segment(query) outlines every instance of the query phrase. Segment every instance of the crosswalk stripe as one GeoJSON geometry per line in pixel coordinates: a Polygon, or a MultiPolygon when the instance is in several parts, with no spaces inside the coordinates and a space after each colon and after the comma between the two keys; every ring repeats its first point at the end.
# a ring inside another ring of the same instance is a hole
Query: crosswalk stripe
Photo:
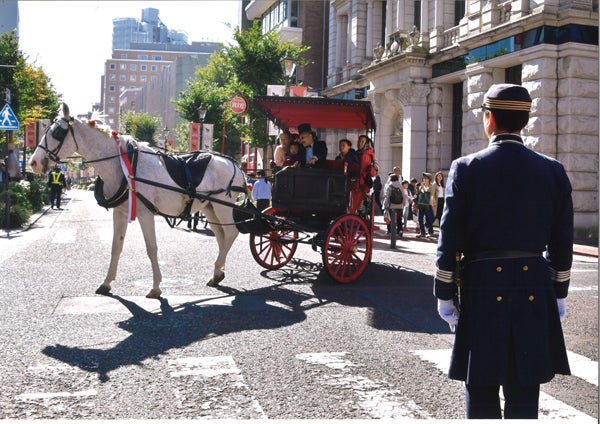
{"type": "MultiPolygon", "coordinates": [[[[215,356],[213,357],[185,357],[168,360],[169,373],[172,378],[193,379],[204,381],[214,390],[220,394],[216,397],[211,397],[204,401],[202,408],[208,415],[201,418],[230,419],[240,419],[244,418],[257,419],[268,419],[256,398],[252,394],[243,377],[241,371],[231,356],[215,356]],[[229,390],[222,390],[225,386],[229,390]]],[[[181,397],[189,402],[194,402],[189,392],[181,397]]],[[[186,393],[189,389],[189,385],[186,385],[186,393]]]]}
{"type": "MultiPolygon", "coordinates": [[[[539,403],[539,419],[573,419],[589,421],[597,422],[596,419],[566,404],[543,392],[540,392],[539,403]]],[[[433,350],[416,350],[412,352],[423,360],[434,364],[435,367],[447,375],[449,367],[451,353],[451,349],[437,349],[433,350]]],[[[504,400],[501,390],[500,392],[501,406],[504,407],[504,400]]],[[[597,380],[597,369],[596,371],[596,382],[597,380]]],[[[587,363],[585,367],[587,370],[587,363]]]]}
{"type": "Polygon", "coordinates": [[[567,352],[567,353],[572,375],[576,376],[594,385],[598,386],[598,361],[593,361],[582,355],[580,355],[570,351],[567,352]]]}
{"type": "Polygon", "coordinates": [[[421,408],[411,399],[405,398],[399,390],[389,390],[386,384],[380,383],[359,375],[355,375],[344,371],[358,366],[345,358],[346,352],[324,352],[322,353],[309,353],[297,354],[296,358],[313,365],[322,365],[340,372],[335,374],[323,374],[320,380],[325,384],[336,387],[348,388],[354,391],[360,400],[360,406],[374,418],[385,419],[412,418],[431,418],[430,414],[421,408]]]}

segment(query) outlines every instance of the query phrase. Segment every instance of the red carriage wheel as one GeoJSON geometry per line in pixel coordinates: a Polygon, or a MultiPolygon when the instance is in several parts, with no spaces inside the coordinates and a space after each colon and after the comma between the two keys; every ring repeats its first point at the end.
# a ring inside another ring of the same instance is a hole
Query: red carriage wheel
{"type": "Polygon", "coordinates": [[[370,260],[372,249],[372,238],[371,233],[365,221],[356,215],[343,215],[335,220],[330,226],[326,235],[322,252],[323,263],[329,275],[335,280],[342,283],[348,283],[353,281],[360,276],[365,269],[370,260]]]}
{"type": "MultiPolygon", "coordinates": [[[[298,232],[294,230],[273,230],[265,234],[250,234],[250,250],[256,262],[264,268],[272,270],[279,269],[288,263],[292,258],[297,248],[298,232]]],[[[273,209],[268,209],[263,212],[272,215],[273,209]]]]}

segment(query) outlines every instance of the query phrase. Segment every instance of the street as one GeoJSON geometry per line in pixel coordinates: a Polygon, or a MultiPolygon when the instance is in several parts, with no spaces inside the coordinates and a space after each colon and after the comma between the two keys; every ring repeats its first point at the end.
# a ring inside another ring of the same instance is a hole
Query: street
{"type": "MultiPolygon", "coordinates": [[[[438,316],[432,290],[436,241],[398,240],[396,249],[390,249],[384,230],[377,233],[372,262],[358,280],[348,284],[335,283],[322,268],[320,254],[301,244],[292,262],[276,272],[263,269],[252,258],[247,234],[239,236],[228,256],[225,279],[219,288],[207,287],[217,252],[216,241],[209,230],[188,231],[184,223],[172,230],[160,216],[156,220],[163,295],[161,300],[144,298],[152,284],[152,275],[138,222],[130,224],[111,297],[93,294],[108,270],[112,232],[112,212],[98,206],[91,191],[70,190],[63,201],[63,211],[49,210],[29,230],[0,237],[0,262],[2,266],[1,374],[0,419],[411,419],[464,419],[464,396],[462,383],[445,377],[454,335],[438,316]]],[[[559,376],[541,388],[540,418],[598,422],[598,259],[593,257],[575,256],[568,300],[568,314],[563,324],[573,376],[559,376]]]]}

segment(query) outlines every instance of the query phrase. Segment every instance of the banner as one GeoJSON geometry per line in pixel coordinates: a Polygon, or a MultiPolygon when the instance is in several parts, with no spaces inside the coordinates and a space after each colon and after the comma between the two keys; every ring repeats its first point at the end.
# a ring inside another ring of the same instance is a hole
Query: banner
{"type": "Polygon", "coordinates": [[[203,143],[202,149],[207,150],[212,150],[213,146],[213,130],[214,124],[203,124],[202,145],[203,143]]]}
{"type": "Polygon", "coordinates": [[[285,96],[285,85],[267,85],[267,95],[270,96],[285,96]]]}
{"type": "Polygon", "coordinates": [[[201,124],[192,122],[191,124],[190,133],[190,146],[189,151],[191,152],[199,150],[200,129],[200,125],[201,124]]]}
{"type": "Polygon", "coordinates": [[[290,86],[290,96],[293,97],[306,97],[308,91],[308,87],[304,86],[290,86]]]}
{"type": "Polygon", "coordinates": [[[26,141],[26,146],[31,148],[35,148],[37,144],[36,137],[36,123],[33,123],[26,126],[26,135],[25,133],[26,141]]]}

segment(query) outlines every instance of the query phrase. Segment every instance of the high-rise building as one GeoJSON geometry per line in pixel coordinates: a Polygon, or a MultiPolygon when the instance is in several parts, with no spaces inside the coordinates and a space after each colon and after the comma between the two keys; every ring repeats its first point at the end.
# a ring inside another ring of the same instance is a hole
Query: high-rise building
{"type": "Polygon", "coordinates": [[[18,36],[19,16],[18,0],[0,0],[0,35],[10,31],[16,30],[18,36]]]}

